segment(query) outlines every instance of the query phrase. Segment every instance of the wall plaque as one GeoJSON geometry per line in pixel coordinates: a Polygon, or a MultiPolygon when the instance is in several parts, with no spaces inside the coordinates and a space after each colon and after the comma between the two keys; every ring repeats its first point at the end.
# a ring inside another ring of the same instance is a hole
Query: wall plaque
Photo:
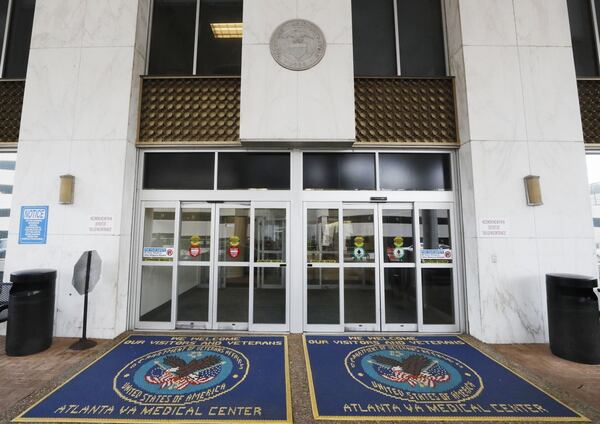
{"type": "Polygon", "coordinates": [[[318,64],[325,55],[326,47],[326,43],[324,35],[320,28],[312,22],[301,19],[294,19],[285,22],[278,26],[271,36],[270,43],[270,49],[273,59],[284,68],[295,71],[300,71],[309,69],[318,64]]]}

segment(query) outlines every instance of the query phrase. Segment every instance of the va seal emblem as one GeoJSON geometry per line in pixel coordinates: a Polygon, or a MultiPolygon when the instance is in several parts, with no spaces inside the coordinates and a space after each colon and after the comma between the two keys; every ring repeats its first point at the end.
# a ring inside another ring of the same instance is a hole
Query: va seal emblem
{"type": "Polygon", "coordinates": [[[273,33],[270,40],[270,50],[272,56],[278,64],[287,69],[295,71],[301,71],[309,69],[318,64],[325,55],[326,47],[326,43],[324,35],[320,28],[312,22],[301,19],[294,19],[282,23],[273,33]]]}
{"type": "Polygon", "coordinates": [[[437,402],[450,403],[461,403],[476,397],[481,393],[483,386],[480,376],[472,369],[462,362],[447,355],[436,351],[415,346],[400,344],[391,344],[387,345],[376,345],[359,348],[349,353],[345,359],[346,369],[354,379],[369,389],[384,395],[404,401],[433,403],[437,402]]]}
{"type": "Polygon", "coordinates": [[[147,406],[176,404],[180,406],[200,403],[220,396],[232,390],[246,378],[250,365],[248,360],[242,353],[230,348],[219,346],[190,345],[164,349],[149,353],[133,360],[120,370],[114,379],[113,389],[123,399],[136,404],[147,406]]]}

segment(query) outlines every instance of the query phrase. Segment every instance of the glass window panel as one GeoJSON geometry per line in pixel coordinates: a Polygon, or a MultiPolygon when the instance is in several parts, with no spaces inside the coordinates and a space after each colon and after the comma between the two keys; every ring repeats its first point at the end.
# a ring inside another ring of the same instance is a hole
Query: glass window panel
{"type": "Polygon", "coordinates": [[[304,189],[345,190],[375,190],[375,155],[371,153],[303,153],[303,175],[304,189]]]}
{"type": "Polygon", "coordinates": [[[373,210],[364,210],[344,209],[343,226],[344,248],[344,262],[375,262],[374,220],[373,215],[373,210]]]}
{"type": "Polygon", "coordinates": [[[339,256],[339,218],[338,209],[307,209],[307,261],[314,263],[337,263],[339,256]]]}
{"type": "Polygon", "coordinates": [[[396,44],[393,0],[352,0],[352,25],[354,60],[354,76],[397,76],[396,44]]]}
{"type": "Polygon", "coordinates": [[[19,0],[13,2],[10,18],[9,29],[6,48],[3,78],[25,78],[27,69],[35,5],[35,0],[19,0]]]}
{"type": "Polygon", "coordinates": [[[211,210],[202,208],[187,208],[181,210],[181,221],[179,247],[179,261],[188,262],[210,261],[211,210]]]}
{"type": "MultiPolygon", "coordinates": [[[[8,9],[8,4],[9,0],[0,0],[0,55],[2,49],[4,38],[6,26],[6,22],[8,9]]],[[[1,68],[0,70],[0,78],[2,75],[1,68]]]]}
{"type": "Polygon", "coordinates": [[[422,269],[423,320],[424,324],[454,324],[454,303],[452,269],[448,268],[431,268],[427,269],[422,269]]]}
{"type": "Polygon", "coordinates": [[[375,268],[344,268],[344,320],[346,324],[371,323],[376,323],[376,313],[375,268]]]}
{"type": "Polygon", "coordinates": [[[340,324],[339,307],[339,269],[335,268],[307,268],[307,324],[340,324]]]}
{"type": "Polygon", "coordinates": [[[274,268],[256,267],[254,270],[254,291],[253,322],[256,324],[285,324],[286,320],[286,275],[285,268],[274,268]]]}
{"type": "Polygon", "coordinates": [[[400,60],[401,66],[401,75],[406,76],[446,76],[446,71],[442,13],[440,0],[397,0],[400,60]]]}
{"type": "Polygon", "coordinates": [[[146,208],[145,212],[144,229],[142,258],[144,262],[153,262],[157,261],[162,262],[172,262],[174,254],[174,242],[175,212],[173,208],[146,208]]]}
{"type": "Polygon", "coordinates": [[[254,260],[259,263],[270,262],[286,262],[286,209],[256,209],[255,211],[255,255],[254,260]]]}
{"type": "Polygon", "coordinates": [[[142,266],[140,304],[140,321],[149,322],[171,322],[172,275],[172,267],[168,266],[142,266]]]}
{"type": "Polygon", "coordinates": [[[598,76],[599,74],[597,53],[594,32],[592,13],[589,0],[567,0],[568,12],[570,25],[572,46],[577,76],[583,77],[598,76]]]}
{"type": "Polygon", "coordinates": [[[196,0],[154,0],[154,7],[152,17],[152,29],[151,33],[148,71],[149,75],[191,75],[193,72],[194,44],[196,20],[196,0]]]}
{"type": "Polygon", "coordinates": [[[218,189],[269,189],[290,190],[290,157],[289,153],[219,153],[218,160],[218,189]]]}
{"type": "Polygon", "coordinates": [[[198,39],[197,75],[241,75],[241,61],[242,39],[241,35],[242,19],[242,0],[200,0],[200,15],[198,39]]]}
{"type": "Polygon", "coordinates": [[[383,237],[382,241],[383,245],[383,253],[384,261],[388,263],[407,263],[414,262],[413,213],[412,209],[402,209],[398,210],[382,209],[383,237]]]}
{"type": "Polygon", "coordinates": [[[248,322],[249,290],[249,267],[219,267],[218,293],[217,308],[217,322],[248,322]]]}
{"type": "Polygon", "coordinates": [[[144,171],[143,188],[146,189],[214,190],[214,153],[144,153],[144,171]]]}
{"type": "Polygon", "coordinates": [[[224,208],[219,210],[219,261],[232,262],[248,262],[250,250],[250,210],[246,208],[224,208]]]}
{"type": "Polygon", "coordinates": [[[209,298],[209,290],[210,268],[207,266],[179,266],[177,275],[178,283],[177,289],[178,293],[177,321],[204,322],[208,322],[209,298]]]}
{"type": "Polygon", "coordinates": [[[385,323],[392,324],[417,323],[417,318],[416,281],[414,268],[385,268],[384,272],[385,312],[385,323]]]}
{"type": "Polygon", "coordinates": [[[590,196],[593,218],[593,228],[595,240],[595,251],[599,269],[600,271],[600,154],[588,153],[586,157],[587,161],[588,180],[590,184],[590,196]]]}
{"type": "Polygon", "coordinates": [[[419,220],[421,240],[421,263],[452,263],[453,252],[452,251],[449,217],[449,211],[445,209],[422,209],[419,213],[419,220]]]}
{"type": "Polygon", "coordinates": [[[381,190],[418,190],[425,191],[436,190],[440,191],[452,189],[451,184],[450,159],[449,154],[426,154],[380,153],[379,158],[379,164],[380,186],[381,190]]]}

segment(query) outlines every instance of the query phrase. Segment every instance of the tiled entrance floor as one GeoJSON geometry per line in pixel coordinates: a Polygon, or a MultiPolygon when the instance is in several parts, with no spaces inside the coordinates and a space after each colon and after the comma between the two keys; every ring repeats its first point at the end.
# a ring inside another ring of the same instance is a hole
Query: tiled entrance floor
{"type": "MultiPolygon", "coordinates": [[[[77,339],[55,338],[51,348],[38,354],[25,357],[7,357],[4,352],[4,338],[0,336],[0,422],[7,422],[35,400],[42,396],[51,387],[56,385],[81,368],[115,343],[114,341],[100,341],[99,345],[90,350],[82,352],[69,351],[68,347],[77,339]]],[[[478,347],[510,367],[589,417],[594,422],[600,423],[600,396],[598,390],[600,386],[600,365],[595,366],[578,364],[563,360],[552,355],[547,345],[533,344],[507,345],[486,345],[476,342],[472,343],[478,347]]],[[[301,336],[293,335],[289,337],[294,423],[313,423],[310,405],[301,336]]]]}

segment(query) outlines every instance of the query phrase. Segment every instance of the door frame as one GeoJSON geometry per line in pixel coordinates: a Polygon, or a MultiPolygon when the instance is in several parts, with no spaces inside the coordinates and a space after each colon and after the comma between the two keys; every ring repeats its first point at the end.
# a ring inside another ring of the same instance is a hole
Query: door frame
{"type": "Polygon", "coordinates": [[[140,206],[140,229],[137,235],[137,245],[135,250],[136,264],[136,284],[134,309],[135,319],[135,328],[146,330],[210,330],[273,331],[280,332],[289,331],[290,319],[290,264],[291,260],[290,209],[290,201],[252,201],[240,202],[182,201],[141,201],[140,206]],[[258,265],[254,262],[255,248],[255,209],[269,209],[269,208],[286,210],[286,242],[285,280],[285,324],[255,324],[253,320],[254,280],[254,269],[261,267],[266,268],[281,267],[280,263],[258,265]],[[208,321],[194,321],[192,325],[184,325],[190,321],[177,321],[178,303],[178,266],[209,266],[208,321]],[[249,278],[248,311],[248,322],[218,322],[217,316],[219,271],[220,267],[248,267],[249,278]],[[142,270],[144,266],[152,266],[171,267],[171,314],[169,322],[151,321],[141,321],[140,313],[141,305],[142,270]],[[149,208],[159,208],[174,209],[174,256],[171,262],[145,263],[141,254],[144,242],[145,210],[149,208]],[[189,208],[209,209],[211,214],[210,233],[210,257],[209,262],[182,264],[179,258],[180,254],[179,243],[181,231],[181,211],[189,208]],[[250,252],[248,262],[233,262],[219,261],[219,211],[226,208],[248,209],[249,215],[250,252]]]}
{"type": "MultiPolygon", "coordinates": [[[[182,200],[194,202],[237,201],[284,201],[290,204],[288,219],[290,247],[288,258],[288,293],[289,300],[287,316],[289,331],[296,333],[306,332],[305,319],[305,294],[304,285],[306,269],[304,265],[305,248],[302,243],[304,232],[303,202],[326,202],[330,200],[369,203],[372,196],[387,198],[387,203],[426,202],[450,202],[455,210],[454,233],[455,266],[457,270],[459,331],[468,331],[468,319],[466,309],[467,294],[465,275],[462,216],[460,169],[457,151],[443,148],[359,147],[339,149],[301,148],[280,149],[212,146],[200,147],[155,146],[150,148],[137,148],[136,175],[131,238],[126,248],[130,266],[122,273],[130,275],[127,287],[123,286],[120,291],[126,298],[126,307],[123,313],[127,329],[138,329],[139,307],[140,234],[143,230],[143,202],[176,202],[182,200]],[[303,190],[304,154],[313,152],[352,153],[374,153],[377,159],[376,170],[380,153],[441,153],[450,155],[452,189],[445,191],[397,191],[381,190],[378,173],[376,173],[376,188],[372,190],[303,190]],[[290,152],[290,190],[265,190],[255,189],[217,190],[218,159],[221,152],[268,152],[290,152]],[[214,183],[211,188],[198,190],[188,189],[153,189],[143,188],[145,155],[151,153],[175,153],[213,153],[215,160],[214,183]]],[[[154,327],[148,327],[144,330],[161,330],[154,327]]]]}
{"type": "MultiPolygon", "coordinates": [[[[216,232],[214,223],[216,207],[214,203],[202,202],[191,202],[179,201],[179,220],[177,223],[178,227],[178,244],[181,234],[182,216],[181,211],[185,209],[209,209],[211,214],[210,229],[210,255],[208,263],[204,262],[198,262],[188,263],[180,261],[180,254],[179,245],[177,245],[176,264],[178,271],[180,266],[188,266],[193,267],[204,266],[208,266],[209,270],[209,283],[208,306],[208,321],[184,321],[177,320],[178,302],[178,295],[174,298],[173,302],[175,309],[175,329],[208,330],[213,329],[213,325],[212,314],[214,306],[212,299],[214,274],[213,257],[215,253],[215,247],[213,243],[215,239],[216,232]],[[185,325],[189,322],[193,325],[185,325]]],[[[175,290],[176,294],[178,290],[178,280],[174,280],[175,290]]]]}
{"type": "Polygon", "coordinates": [[[462,257],[460,250],[460,242],[457,238],[457,228],[453,203],[437,202],[415,202],[414,207],[414,224],[416,231],[414,239],[420,243],[420,227],[418,219],[420,210],[437,209],[448,210],[448,223],[450,235],[452,258],[451,264],[428,264],[424,265],[421,260],[421,248],[419,247],[415,256],[417,283],[417,290],[420,301],[420,307],[418,307],[418,331],[421,333],[454,333],[459,331],[460,327],[460,315],[459,296],[462,290],[459,290],[458,267],[462,257]],[[422,269],[434,269],[436,268],[448,268],[452,269],[452,284],[453,300],[454,324],[425,324],[423,318],[423,297],[422,274],[422,269]]]}
{"type": "MultiPolygon", "coordinates": [[[[379,260],[380,275],[379,284],[379,293],[381,308],[381,332],[419,332],[419,321],[418,319],[420,306],[422,302],[420,287],[416,278],[417,272],[416,253],[413,254],[414,260],[412,263],[401,263],[385,262],[384,257],[386,253],[382,251],[379,260]],[[417,321],[413,323],[394,323],[388,324],[385,319],[386,314],[385,297],[385,270],[389,268],[409,268],[414,269],[415,275],[416,299],[417,321]]],[[[384,235],[383,224],[383,210],[410,210],[412,215],[413,252],[415,249],[415,243],[417,239],[415,227],[416,226],[415,213],[415,206],[414,202],[386,202],[378,205],[378,225],[380,238],[377,240],[379,245],[383,248],[383,239],[384,235]]]]}
{"type": "Polygon", "coordinates": [[[146,209],[153,208],[163,208],[174,209],[174,226],[173,231],[175,255],[177,257],[178,245],[178,236],[179,234],[178,225],[180,213],[179,202],[167,201],[142,201],[140,208],[140,220],[139,231],[137,237],[137,246],[135,250],[136,259],[136,276],[135,311],[135,325],[137,329],[148,330],[175,330],[176,305],[173,303],[176,296],[176,286],[174,283],[177,277],[176,268],[176,259],[175,256],[171,262],[147,264],[144,263],[142,252],[144,243],[144,229],[146,224],[145,215],[146,209]],[[141,321],[140,317],[142,286],[142,271],[144,266],[172,267],[171,292],[171,306],[170,321],[161,322],[159,321],[141,321]]]}
{"type": "Polygon", "coordinates": [[[303,272],[303,331],[308,332],[321,332],[326,333],[362,331],[366,332],[447,333],[458,332],[460,328],[460,305],[459,298],[460,292],[458,274],[460,251],[456,233],[456,220],[453,202],[387,202],[383,203],[367,202],[346,202],[340,201],[330,202],[306,201],[303,204],[302,258],[303,272]],[[354,324],[346,325],[344,317],[344,268],[360,267],[360,264],[344,264],[344,245],[343,214],[345,209],[372,209],[374,218],[375,258],[374,264],[376,286],[376,325],[354,324]],[[339,324],[308,324],[308,272],[309,268],[338,269],[339,274],[339,324]],[[417,323],[387,324],[385,320],[385,268],[413,268],[415,272],[417,323]],[[382,252],[383,228],[382,211],[387,209],[404,209],[412,211],[414,261],[412,265],[396,264],[387,267],[382,252]],[[454,324],[425,324],[423,318],[423,300],[422,269],[447,268],[452,269],[452,283],[454,324]],[[338,222],[342,224],[338,231],[338,263],[308,263],[308,226],[307,213],[309,209],[338,209],[338,222]],[[448,223],[450,234],[452,256],[452,264],[422,264],[421,259],[419,212],[423,209],[437,209],[448,210],[448,223]]]}

